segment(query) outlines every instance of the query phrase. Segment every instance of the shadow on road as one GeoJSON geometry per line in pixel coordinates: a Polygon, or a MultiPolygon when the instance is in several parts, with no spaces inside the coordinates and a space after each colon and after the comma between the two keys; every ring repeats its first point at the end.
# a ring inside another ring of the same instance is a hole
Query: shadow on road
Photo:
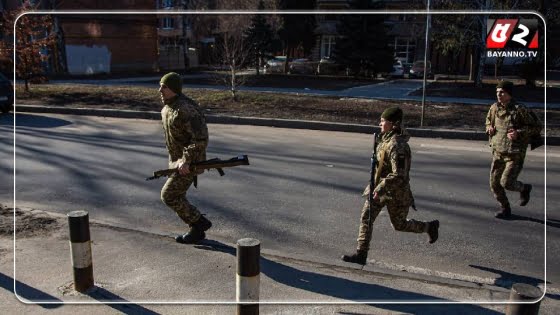
{"type": "MultiPolygon", "coordinates": [[[[26,284],[16,280],[15,283],[16,288],[15,293],[21,297],[28,300],[33,302],[37,302],[39,306],[48,309],[52,309],[57,308],[61,306],[63,302],[59,299],[44,292],[34,288],[26,284]],[[42,304],[39,302],[50,302],[61,303],[59,304],[42,304]]],[[[14,293],[14,279],[0,272],[0,287],[1,287],[13,293],[14,293]]]]}
{"type": "MultiPolygon", "coordinates": [[[[516,221],[526,221],[533,222],[541,224],[545,224],[544,220],[539,219],[530,217],[513,214],[512,214],[510,218],[507,220],[516,221]]],[[[560,228],[560,220],[551,219],[547,219],[546,224],[548,226],[556,228],[560,228]]]]}
{"type": "MultiPolygon", "coordinates": [[[[500,276],[495,281],[494,285],[506,288],[511,288],[512,285],[516,283],[523,283],[535,286],[539,284],[544,282],[542,279],[526,276],[514,274],[502,270],[494,269],[494,268],[475,265],[469,265],[470,267],[498,274],[500,276]]],[[[547,281],[547,285],[551,283],[547,281]]]]}
{"type": "MultiPolygon", "coordinates": [[[[394,289],[378,285],[360,282],[322,274],[300,270],[268,259],[261,256],[260,264],[261,272],[279,283],[304,290],[351,301],[372,301],[372,299],[383,301],[391,300],[396,301],[431,302],[444,302],[448,300],[428,295],[394,289]]],[[[397,312],[420,314],[448,313],[459,314],[501,314],[498,312],[475,305],[420,305],[378,304],[374,302],[369,305],[397,312]]],[[[199,249],[217,251],[236,256],[236,248],[230,246],[214,240],[205,240],[194,247],[199,249]]]]}
{"type": "Polygon", "coordinates": [[[143,307],[137,304],[131,304],[126,300],[115,294],[100,287],[96,287],[95,289],[87,293],[87,295],[122,313],[127,314],[155,315],[159,314],[143,307]],[[120,304],[122,303],[129,303],[127,304],[120,304]],[[109,304],[108,302],[114,302],[109,304]]]}
{"type": "MultiPolygon", "coordinates": [[[[15,120],[16,124],[16,128],[19,127],[44,128],[53,128],[65,126],[72,124],[71,122],[66,120],[50,117],[37,115],[21,114],[18,113],[15,120]]],[[[0,125],[14,125],[14,115],[2,115],[0,119],[0,125]]]]}

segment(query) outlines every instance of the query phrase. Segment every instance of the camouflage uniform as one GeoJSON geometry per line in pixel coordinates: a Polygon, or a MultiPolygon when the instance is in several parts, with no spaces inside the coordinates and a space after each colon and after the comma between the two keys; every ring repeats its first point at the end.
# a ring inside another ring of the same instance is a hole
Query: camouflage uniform
{"type": "MultiPolygon", "coordinates": [[[[189,163],[206,160],[206,150],[208,143],[208,131],[204,114],[202,110],[196,102],[182,94],[179,94],[167,103],[161,111],[163,127],[165,135],[166,145],[169,155],[169,168],[175,168],[179,162],[189,163]]],[[[198,221],[201,215],[195,206],[191,205],[186,198],[186,193],[194,180],[196,173],[190,173],[184,177],[178,174],[169,177],[161,191],[161,200],[169,207],[174,210],[181,219],[186,223],[190,225],[198,221]]]]}
{"type": "Polygon", "coordinates": [[[505,107],[497,103],[492,104],[486,118],[486,129],[492,126],[495,127],[495,134],[490,137],[490,145],[492,148],[493,157],[490,174],[490,184],[491,190],[497,200],[503,208],[509,208],[509,202],[505,190],[522,192],[524,188],[524,184],[516,179],[522,170],[529,140],[534,135],[540,133],[540,121],[536,121],[530,114],[528,110],[521,104],[512,99],[505,107]],[[519,136],[517,140],[510,140],[507,135],[509,129],[516,129],[519,136]]]}
{"type": "MultiPolygon", "coordinates": [[[[358,251],[368,250],[372,235],[372,225],[382,208],[386,205],[393,228],[398,231],[421,233],[426,232],[428,228],[428,223],[414,220],[407,220],[409,209],[414,203],[409,183],[409,174],[411,163],[411,151],[408,142],[410,136],[404,131],[392,131],[381,135],[378,141],[377,151],[378,167],[381,167],[379,180],[374,192],[377,192],[379,200],[374,200],[370,219],[369,200],[366,199],[361,215],[361,222],[359,230],[358,243],[358,251]]],[[[369,196],[369,184],[362,195],[369,196]]]]}

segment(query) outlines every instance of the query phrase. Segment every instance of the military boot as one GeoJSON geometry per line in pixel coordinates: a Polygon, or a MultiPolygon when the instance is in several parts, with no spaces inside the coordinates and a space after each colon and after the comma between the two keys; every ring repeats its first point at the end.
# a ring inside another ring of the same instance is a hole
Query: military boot
{"type": "Polygon", "coordinates": [[[198,221],[192,224],[191,223],[191,228],[189,232],[183,235],[178,235],[175,239],[177,242],[185,244],[195,244],[206,238],[205,231],[207,230],[212,226],[211,222],[203,216],[201,215],[198,221]]]}
{"type": "Polygon", "coordinates": [[[211,228],[212,224],[208,219],[206,219],[204,215],[201,215],[199,219],[194,225],[196,225],[200,230],[205,231],[206,231],[211,228]]]}
{"type": "Polygon", "coordinates": [[[499,211],[495,213],[495,217],[499,219],[509,219],[511,216],[511,209],[509,205],[505,206],[502,206],[500,211],[499,211]]]}
{"type": "Polygon", "coordinates": [[[524,206],[529,202],[530,198],[530,194],[532,189],[532,185],[530,184],[524,184],[523,190],[520,193],[520,197],[519,204],[520,206],[524,206]]]}
{"type": "Polygon", "coordinates": [[[177,236],[175,239],[178,243],[187,244],[195,244],[199,242],[204,239],[206,238],[205,232],[197,228],[197,227],[193,225],[190,230],[190,231],[182,235],[177,236]]]}
{"type": "Polygon", "coordinates": [[[427,231],[429,238],[429,243],[431,244],[437,241],[438,238],[439,222],[438,220],[433,220],[435,221],[428,222],[428,231],[427,231]]]}
{"type": "Polygon", "coordinates": [[[364,265],[366,264],[367,256],[367,250],[357,250],[356,254],[350,255],[344,255],[340,258],[344,261],[364,265]]]}

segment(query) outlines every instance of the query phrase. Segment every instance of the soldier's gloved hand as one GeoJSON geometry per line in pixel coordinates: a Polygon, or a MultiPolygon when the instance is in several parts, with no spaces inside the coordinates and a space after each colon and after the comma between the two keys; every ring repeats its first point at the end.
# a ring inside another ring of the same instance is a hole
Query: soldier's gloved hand
{"type": "Polygon", "coordinates": [[[379,199],[378,193],[376,192],[374,192],[373,196],[373,200],[378,201],[379,199]]]}
{"type": "Polygon", "coordinates": [[[516,129],[508,129],[507,137],[511,140],[516,140],[519,136],[519,134],[516,129]]]}
{"type": "Polygon", "coordinates": [[[188,175],[190,172],[189,165],[190,167],[189,163],[181,162],[180,161],[177,167],[179,174],[185,176],[183,175],[188,175]]]}
{"type": "Polygon", "coordinates": [[[493,126],[489,127],[488,127],[486,132],[488,132],[486,133],[490,136],[493,136],[495,134],[496,128],[493,126]]]}

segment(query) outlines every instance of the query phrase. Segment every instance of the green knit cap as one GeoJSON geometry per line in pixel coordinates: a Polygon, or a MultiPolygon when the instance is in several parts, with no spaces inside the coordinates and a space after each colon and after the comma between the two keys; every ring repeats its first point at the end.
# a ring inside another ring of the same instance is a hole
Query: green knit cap
{"type": "Polygon", "coordinates": [[[512,95],[513,86],[514,86],[513,82],[507,81],[501,81],[497,84],[496,89],[500,88],[506,92],[510,95],[512,95]]]}
{"type": "Polygon", "coordinates": [[[382,113],[381,118],[382,118],[390,122],[394,123],[398,121],[402,121],[403,117],[403,110],[398,107],[392,107],[388,108],[382,113]]]}
{"type": "Polygon", "coordinates": [[[182,79],[180,75],[174,72],[170,72],[165,75],[161,78],[160,83],[165,85],[170,89],[177,94],[181,94],[182,90],[182,79]]]}

